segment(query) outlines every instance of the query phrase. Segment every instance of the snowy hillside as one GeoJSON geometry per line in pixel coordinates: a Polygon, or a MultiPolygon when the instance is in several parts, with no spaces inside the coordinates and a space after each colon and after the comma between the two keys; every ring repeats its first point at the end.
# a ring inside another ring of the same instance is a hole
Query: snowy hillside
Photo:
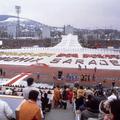
{"type": "MultiPolygon", "coordinates": [[[[16,26],[17,18],[16,16],[4,15],[0,15],[0,25],[6,25],[15,24],[16,26]]],[[[45,25],[41,23],[36,21],[24,18],[20,18],[20,25],[23,26],[30,26],[31,27],[32,26],[34,28],[40,26],[38,27],[43,26],[45,25]]]]}

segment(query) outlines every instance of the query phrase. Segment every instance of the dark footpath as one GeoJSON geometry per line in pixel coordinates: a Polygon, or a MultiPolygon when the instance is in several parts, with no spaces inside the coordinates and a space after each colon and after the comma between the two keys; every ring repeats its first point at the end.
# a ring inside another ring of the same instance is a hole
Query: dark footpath
{"type": "Polygon", "coordinates": [[[73,111],[72,110],[72,105],[68,103],[68,106],[66,110],[60,108],[54,109],[53,109],[49,112],[46,114],[45,120],[75,120],[75,116],[73,111]]]}

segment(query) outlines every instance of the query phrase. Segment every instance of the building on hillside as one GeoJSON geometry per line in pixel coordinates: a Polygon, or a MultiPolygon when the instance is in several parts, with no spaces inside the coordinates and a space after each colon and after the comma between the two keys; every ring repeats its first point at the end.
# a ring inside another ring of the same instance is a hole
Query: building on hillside
{"type": "Polygon", "coordinates": [[[65,26],[64,25],[64,29],[65,35],[72,34],[74,33],[74,29],[73,26],[69,25],[65,26]]]}
{"type": "Polygon", "coordinates": [[[15,39],[16,37],[16,25],[14,24],[9,24],[7,27],[7,32],[11,37],[11,38],[15,39]]]}
{"type": "Polygon", "coordinates": [[[50,38],[50,28],[48,26],[44,26],[42,30],[42,37],[43,39],[48,38],[50,38]]]}

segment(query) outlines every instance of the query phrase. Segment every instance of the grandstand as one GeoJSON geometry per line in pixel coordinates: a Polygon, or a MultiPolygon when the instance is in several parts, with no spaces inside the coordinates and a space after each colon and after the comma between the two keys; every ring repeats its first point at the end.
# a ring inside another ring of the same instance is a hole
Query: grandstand
{"type": "Polygon", "coordinates": [[[4,49],[6,50],[1,49],[0,52],[0,67],[6,71],[6,76],[9,77],[13,77],[16,75],[23,73],[31,73],[30,77],[31,76],[35,78],[37,82],[61,83],[75,82],[79,82],[82,84],[95,83],[102,82],[106,85],[109,85],[114,79],[119,85],[120,75],[120,50],[112,49],[105,49],[101,48],[97,49],[84,48],[79,44],[77,36],[70,34],[66,36],[62,36],[62,38],[61,42],[57,45],[53,47],[39,47],[15,49],[4,49]]]}

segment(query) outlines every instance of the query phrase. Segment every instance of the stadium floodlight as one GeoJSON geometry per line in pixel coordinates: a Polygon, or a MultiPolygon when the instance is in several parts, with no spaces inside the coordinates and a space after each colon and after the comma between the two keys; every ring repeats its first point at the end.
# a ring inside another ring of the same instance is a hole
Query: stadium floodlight
{"type": "Polygon", "coordinates": [[[20,36],[19,37],[20,33],[20,19],[19,15],[21,11],[21,6],[15,6],[15,8],[17,15],[17,19],[16,32],[16,40],[18,36],[19,38],[20,36]]]}
{"type": "Polygon", "coordinates": [[[19,16],[19,15],[21,11],[21,6],[15,6],[16,12],[18,16],[19,16]]]}

